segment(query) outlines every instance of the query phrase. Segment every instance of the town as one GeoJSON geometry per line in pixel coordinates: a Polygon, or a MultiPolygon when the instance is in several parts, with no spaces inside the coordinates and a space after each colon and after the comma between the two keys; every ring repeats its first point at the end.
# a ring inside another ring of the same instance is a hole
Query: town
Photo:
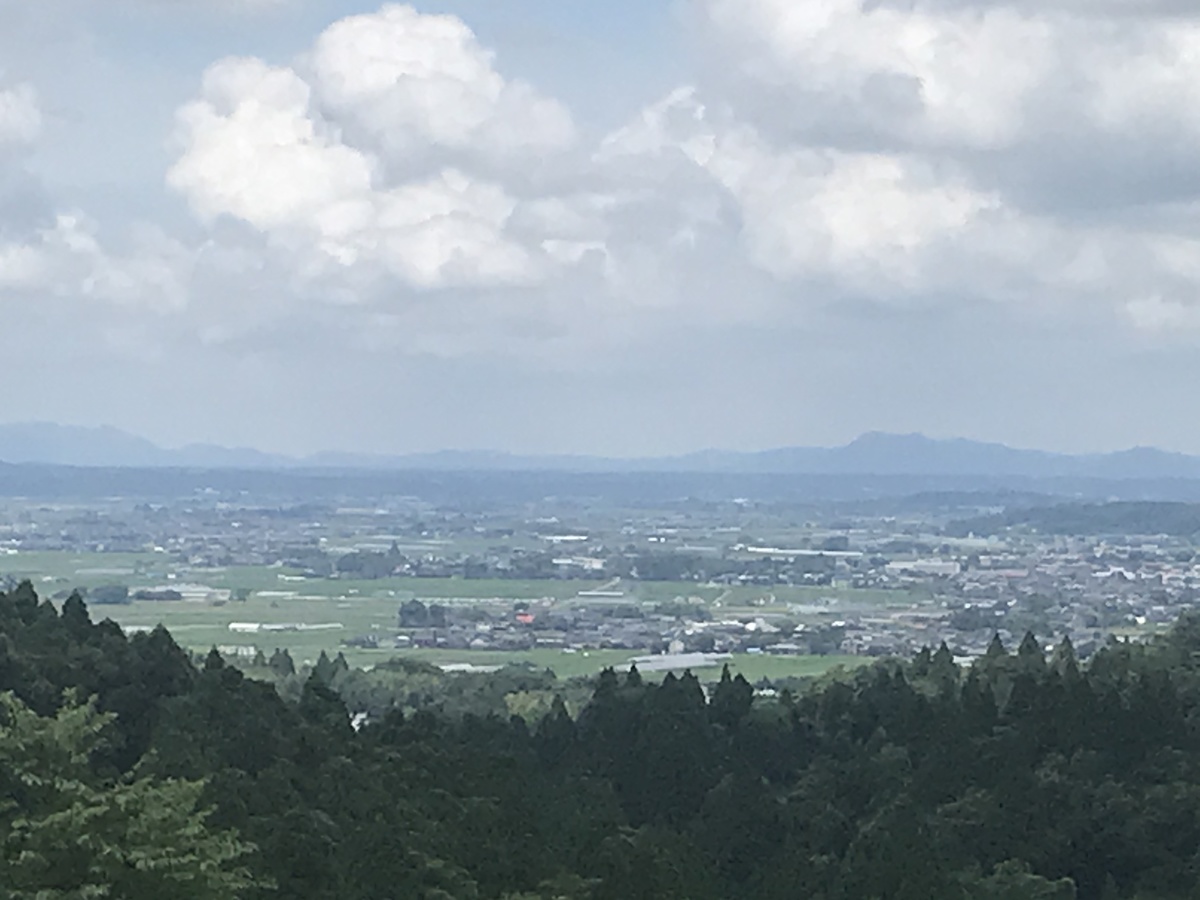
{"type": "Polygon", "coordinates": [[[1047,645],[1069,639],[1082,659],[1110,640],[1145,637],[1165,628],[1200,597],[1200,562],[1194,554],[1195,506],[1169,503],[1091,503],[1027,497],[1009,507],[985,492],[885,497],[864,501],[756,496],[631,497],[623,488],[599,497],[588,480],[551,495],[527,478],[521,490],[468,496],[441,476],[424,492],[347,495],[343,483],[329,478],[325,491],[198,487],[180,496],[7,498],[0,507],[0,575],[10,586],[25,578],[59,602],[78,589],[93,606],[131,631],[166,622],[182,641],[244,658],[279,647],[352,652],[364,663],[396,653],[445,651],[450,664],[462,665],[462,653],[509,654],[622,651],[645,667],[702,666],[741,656],[788,658],[910,656],[943,643],[961,660],[982,655],[997,634],[1007,646],[1031,632],[1047,645]]]}

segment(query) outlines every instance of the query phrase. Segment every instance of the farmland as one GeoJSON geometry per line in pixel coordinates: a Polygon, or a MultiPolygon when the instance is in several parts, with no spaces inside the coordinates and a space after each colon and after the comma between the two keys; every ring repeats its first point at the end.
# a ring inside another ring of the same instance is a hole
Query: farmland
{"type": "MultiPolygon", "coordinates": [[[[32,580],[45,594],[61,597],[74,588],[87,590],[120,583],[134,591],[178,587],[189,591],[189,599],[174,601],[136,600],[120,605],[94,605],[94,618],[110,618],[129,631],[165,626],[184,647],[199,653],[218,646],[228,653],[287,649],[300,664],[314,661],[320,653],[343,653],[352,665],[367,667],[397,654],[441,665],[497,666],[521,662],[553,670],[561,677],[592,674],[606,666],[628,667],[629,660],[643,651],[634,649],[544,648],[481,650],[429,647],[396,648],[386,639],[377,647],[346,646],[347,639],[366,636],[387,637],[396,631],[398,605],[413,599],[467,609],[487,609],[501,615],[520,603],[551,612],[601,604],[634,604],[649,611],[659,604],[681,601],[697,605],[716,616],[777,616],[803,604],[873,608],[908,599],[879,592],[785,586],[763,589],[673,582],[567,581],[506,579],[396,578],[365,580],[305,577],[299,570],[260,566],[195,568],[177,564],[157,553],[90,553],[22,552],[0,558],[5,575],[32,580]],[[588,596],[602,588],[622,597],[606,601],[588,596]]],[[[756,679],[820,674],[833,666],[854,662],[850,657],[772,656],[740,652],[732,657],[732,668],[756,679]]]]}
{"type": "MultiPolygon", "coordinates": [[[[300,664],[311,663],[323,651],[331,655],[342,651],[352,665],[367,666],[400,654],[439,665],[464,664],[489,667],[521,662],[553,670],[561,677],[592,674],[607,666],[626,666],[641,650],[545,649],[498,651],[429,648],[395,649],[367,649],[343,646],[346,638],[367,634],[386,634],[395,630],[398,604],[404,597],[438,598],[440,592],[413,585],[408,591],[398,590],[395,596],[317,595],[274,596],[271,592],[252,593],[246,601],[190,602],[134,601],[126,605],[93,607],[94,618],[110,618],[128,630],[149,629],[161,624],[168,629],[182,646],[201,653],[217,645],[227,651],[235,647],[254,648],[269,655],[276,648],[287,649],[300,664]],[[288,630],[264,630],[252,635],[230,630],[235,623],[277,626],[288,630]]],[[[734,668],[756,679],[820,674],[832,666],[855,661],[849,657],[807,657],[773,658],[758,654],[736,654],[734,668]]],[[[491,605],[505,605],[533,595],[526,585],[515,584],[510,590],[479,591],[491,605]]],[[[442,595],[469,593],[439,585],[442,595]]],[[[475,599],[458,596],[451,601],[471,606],[475,599]]]]}
{"type": "Polygon", "coordinates": [[[982,654],[995,634],[1017,642],[1028,629],[1048,639],[1069,634],[1085,654],[1111,636],[1141,636],[1161,629],[1194,591],[1188,542],[1156,540],[1125,549],[1083,539],[1047,539],[1018,531],[1001,537],[961,537],[951,518],[979,512],[976,497],[932,496],[904,501],[811,502],[786,484],[612,477],[446,473],[342,477],[196,473],[172,474],[175,493],[54,499],[10,498],[0,510],[0,584],[30,579],[41,595],[59,601],[82,589],[93,613],[135,630],[164,624],[187,648],[249,656],[285,648],[301,662],[341,651],[355,665],[372,665],[397,654],[487,667],[515,660],[574,673],[640,656],[716,655],[764,677],[820,671],[839,657],[909,656],[943,641],[960,658],[982,654]],[[1157,585],[1152,592],[1133,586],[1143,574],[1157,585]]]}

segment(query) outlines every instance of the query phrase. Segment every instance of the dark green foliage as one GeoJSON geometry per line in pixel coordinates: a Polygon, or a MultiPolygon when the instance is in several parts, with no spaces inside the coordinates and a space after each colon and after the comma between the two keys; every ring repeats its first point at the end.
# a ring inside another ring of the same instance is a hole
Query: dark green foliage
{"type": "Polygon", "coordinates": [[[964,878],[965,896],[973,900],[1076,900],[1075,884],[1068,879],[1050,880],[1031,873],[1028,864],[1017,861],[1008,861],[997,866],[993,874],[985,878],[964,878]]]}
{"type": "Polygon", "coordinates": [[[353,552],[336,560],[335,569],[339,575],[358,579],[379,579],[388,577],[404,567],[409,562],[394,543],[387,553],[371,552],[353,552]]]}
{"type": "Polygon", "coordinates": [[[1148,646],[1114,642],[1082,667],[1067,640],[1047,655],[1031,634],[1012,655],[997,641],[975,665],[961,671],[946,646],[821,683],[806,693],[766,699],[728,670],[708,694],[691,674],[652,681],[606,670],[582,701],[548,674],[518,667],[448,685],[434,670],[407,662],[356,673],[339,655],[299,674],[284,652],[250,668],[280,685],[248,678],[213,652],[196,666],[163,629],[128,640],[112,623],[92,624],[83,600],[72,596],[59,613],[24,584],[0,599],[0,694],[13,694],[0,739],[12,751],[0,776],[0,843],[35,854],[0,862],[0,875],[32,896],[76,896],[66,882],[47,887],[49,859],[83,886],[109,881],[110,897],[220,896],[309,900],[547,900],[775,900],[1018,900],[1183,900],[1200,894],[1200,619],[1184,618],[1170,635],[1148,646]],[[136,838],[148,853],[189,865],[179,848],[192,839],[213,861],[207,880],[186,889],[60,849],[66,822],[116,860],[136,838]],[[58,794],[29,791],[45,766],[59,781],[58,794]],[[163,810],[161,832],[136,826],[155,804],[163,810]],[[67,689],[95,699],[94,708],[63,701],[67,689]],[[88,751],[59,758],[47,746],[82,746],[88,751]],[[103,824],[86,825],[94,810],[105,810],[103,824]],[[507,705],[523,717],[494,714],[507,705]]]}
{"type": "Polygon", "coordinates": [[[88,593],[93,604],[100,605],[126,605],[132,602],[128,587],[119,585],[96,587],[88,593]]]}
{"type": "Polygon", "coordinates": [[[750,711],[753,703],[754,689],[740,673],[736,678],[732,678],[727,664],[723,669],[721,678],[713,692],[708,715],[712,721],[729,731],[735,731],[750,711]]]}
{"type": "Polygon", "coordinates": [[[277,677],[286,677],[296,674],[296,669],[294,663],[289,653],[286,649],[282,650],[276,649],[268,662],[268,666],[277,677]]]}
{"type": "Polygon", "coordinates": [[[322,650],[316,663],[312,673],[312,678],[321,684],[327,686],[331,686],[338,672],[337,668],[332,660],[330,660],[325,651],[322,650]]]}
{"type": "Polygon", "coordinates": [[[239,840],[235,832],[208,827],[209,811],[200,806],[204,782],[146,776],[107,778],[91,764],[114,717],[100,714],[93,704],[68,703],[52,717],[40,717],[10,693],[0,693],[0,776],[5,802],[0,803],[0,882],[10,900],[66,900],[77,897],[113,897],[137,900],[168,896],[182,900],[229,900],[267,883],[254,879],[240,861],[253,849],[239,840]]]}

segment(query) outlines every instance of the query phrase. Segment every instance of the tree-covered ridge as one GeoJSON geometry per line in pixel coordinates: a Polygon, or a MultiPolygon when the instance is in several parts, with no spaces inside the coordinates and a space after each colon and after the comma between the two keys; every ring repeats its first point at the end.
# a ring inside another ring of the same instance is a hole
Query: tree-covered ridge
{"type": "Polygon", "coordinates": [[[955,521],[946,526],[946,533],[953,536],[997,534],[1014,527],[1030,528],[1044,534],[1065,535],[1166,535],[1178,537],[1191,537],[1200,533],[1200,504],[1158,501],[1118,501],[1103,503],[1068,503],[1049,506],[1018,506],[999,513],[955,521]]]}
{"type": "Polygon", "coordinates": [[[1113,644],[1081,667],[1067,642],[1047,654],[1030,635],[1013,654],[996,642],[986,657],[963,670],[944,647],[907,662],[887,662],[794,696],[761,697],[741,678],[727,676],[708,692],[690,675],[652,682],[605,671],[575,717],[560,700],[533,726],[521,717],[387,710],[356,732],[333,684],[347,683],[340,666],[328,664],[309,675],[294,700],[224,664],[214,653],[198,668],[164,631],[127,638],[111,623],[92,624],[82,601],[70,600],[59,613],[25,585],[0,599],[0,844],[0,883],[13,897],[225,897],[330,900],[556,898],[597,900],[757,898],[962,898],[1182,898],[1200,895],[1200,622],[1185,619],[1169,636],[1148,645],[1113,644]]]}

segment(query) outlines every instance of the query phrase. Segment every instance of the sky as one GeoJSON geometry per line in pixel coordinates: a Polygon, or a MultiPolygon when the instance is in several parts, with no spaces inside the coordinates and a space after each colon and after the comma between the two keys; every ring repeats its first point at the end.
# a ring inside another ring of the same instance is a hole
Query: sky
{"type": "Polygon", "coordinates": [[[385,5],[349,0],[0,0],[0,420],[117,426],[169,446],[206,442],[296,454],[325,450],[394,453],[454,448],[627,456],[843,443],[872,430],[973,438],[1059,451],[1106,451],[1144,444],[1200,454],[1200,5],[1182,0],[512,0],[449,0],[385,5]]]}

